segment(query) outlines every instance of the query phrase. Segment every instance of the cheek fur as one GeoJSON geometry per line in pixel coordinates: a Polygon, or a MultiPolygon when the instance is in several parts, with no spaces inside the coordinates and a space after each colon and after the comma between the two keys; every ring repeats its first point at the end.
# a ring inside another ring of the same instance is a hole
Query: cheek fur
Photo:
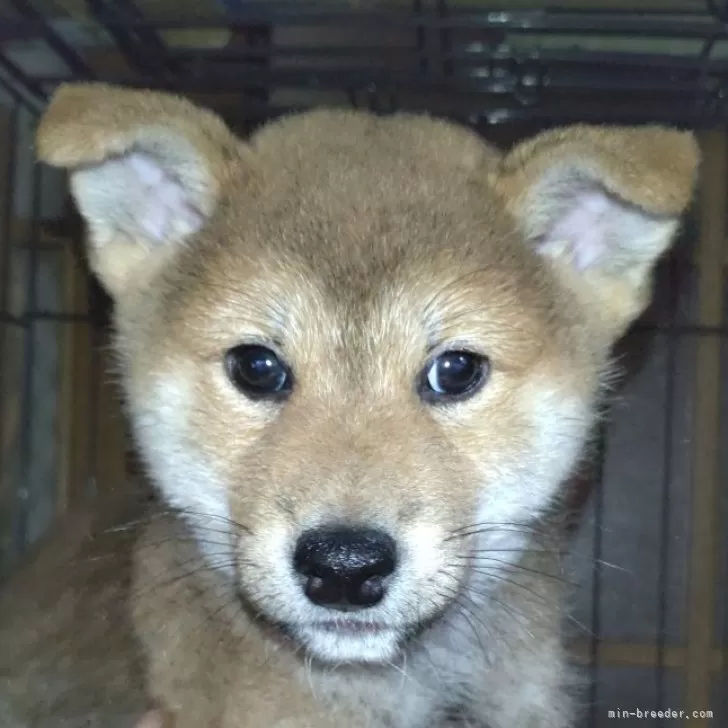
{"type": "Polygon", "coordinates": [[[483,462],[481,471],[484,485],[480,494],[479,516],[483,521],[514,522],[522,523],[540,517],[576,467],[592,427],[593,418],[591,401],[567,389],[558,389],[547,381],[535,381],[522,388],[512,403],[518,410],[515,420],[519,425],[513,428],[512,442],[504,441],[500,447],[491,449],[489,458],[483,462]]]}
{"type": "Polygon", "coordinates": [[[182,378],[167,374],[158,379],[139,402],[131,402],[132,422],[136,439],[150,474],[168,505],[179,510],[192,528],[204,554],[212,563],[225,563],[225,569],[230,571],[233,530],[227,489],[224,482],[202,451],[194,434],[190,429],[188,419],[193,399],[191,386],[182,378]]]}

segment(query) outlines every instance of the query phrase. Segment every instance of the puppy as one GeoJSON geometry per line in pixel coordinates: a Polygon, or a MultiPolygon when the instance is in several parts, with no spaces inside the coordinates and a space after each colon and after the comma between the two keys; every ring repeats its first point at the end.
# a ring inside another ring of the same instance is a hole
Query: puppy
{"type": "MultiPolygon", "coordinates": [[[[57,92],[37,132],[40,159],[69,171],[74,198],[87,224],[91,265],[115,300],[116,348],[127,408],[135,439],[161,503],[144,518],[131,565],[94,572],[126,607],[145,668],[146,694],[173,716],[176,728],[439,728],[452,724],[482,728],[565,728],[575,720],[575,684],[563,647],[564,585],[560,562],[562,484],[574,473],[589,443],[610,368],[610,347],[649,303],[652,267],[672,242],[694,186],[699,153],[692,135],[664,128],[570,127],[540,134],[502,155],[464,127],[405,113],[386,118],[355,111],[317,110],[270,123],[246,142],[236,138],[216,116],[174,96],[95,85],[71,85],[57,92]]],[[[54,633],[75,666],[70,623],[54,633]]],[[[90,661],[75,672],[74,686],[93,678],[90,661]]],[[[99,638],[122,672],[132,667],[99,638]]],[[[81,597],[92,604],[98,583],[81,597]]],[[[97,724],[112,725],[110,701],[107,713],[97,724]]]]}

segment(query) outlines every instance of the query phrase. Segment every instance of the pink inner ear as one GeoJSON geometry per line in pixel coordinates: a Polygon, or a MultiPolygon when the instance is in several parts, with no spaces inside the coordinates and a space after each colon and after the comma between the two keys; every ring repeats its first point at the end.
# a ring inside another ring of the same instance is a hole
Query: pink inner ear
{"type": "Polygon", "coordinates": [[[539,247],[542,253],[553,257],[566,256],[570,258],[573,265],[579,270],[583,270],[599,263],[607,252],[611,216],[618,213],[606,195],[597,191],[591,191],[576,195],[541,241],[539,247]]]}
{"type": "Polygon", "coordinates": [[[154,158],[141,152],[133,152],[123,158],[122,162],[132,172],[138,183],[138,187],[133,197],[136,198],[135,211],[138,221],[145,232],[152,240],[161,242],[170,237],[180,237],[197,231],[202,226],[204,219],[200,211],[196,209],[184,185],[166,172],[154,158]]]}

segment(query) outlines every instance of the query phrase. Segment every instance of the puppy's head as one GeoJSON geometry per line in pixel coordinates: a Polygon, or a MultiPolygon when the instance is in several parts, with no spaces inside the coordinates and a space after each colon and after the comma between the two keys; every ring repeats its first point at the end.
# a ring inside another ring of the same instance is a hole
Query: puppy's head
{"type": "Polygon", "coordinates": [[[610,345],[647,304],[652,266],[669,245],[691,194],[697,162],[696,143],[688,134],[659,128],[575,127],[543,134],[502,157],[465,129],[424,118],[320,110],[272,123],[246,143],[235,138],[218,118],[175,97],[89,85],[62,88],[41,124],[37,143],[43,161],[69,169],[75,198],[88,226],[92,265],[116,301],[117,342],[131,421],[151,474],[166,499],[188,518],[208,559],[236,579],[244,602],[285,629],[320,659],[342,661],[391,660],[407,636],[454,609],[483,573],[468,556],[474,551],[495,554],[491,569],[517,556],[527,524],[544,512],[577,462],[588,434],[610,345]]]}

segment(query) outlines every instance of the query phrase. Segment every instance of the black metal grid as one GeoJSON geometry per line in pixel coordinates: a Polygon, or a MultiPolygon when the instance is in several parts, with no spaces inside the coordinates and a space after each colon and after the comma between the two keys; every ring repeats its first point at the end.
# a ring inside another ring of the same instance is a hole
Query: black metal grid
{"type": "MultiPolygon", "coordinates": [[[[238,94],[238,103],[222,103],[221,110],[238,127],[248,129],[270,118],[301,107],[277,104],[273,94],[278,87],[312,92],[340,92],[347,103],[383,112],[401,108],[428,108],[427,96],[438,96],[437,113],[463,121],[483,131],[504,124],[515,137],[521,130],[577,121],[638,123],[665,122],[694,127],[711,126],[728,121],[728,57],[716,57],[715,49],[728,42],[728,7],[706,0],[704,12],[676,15],[667,10],[643,13],[548,10],[504,11],[452,8],[444,1],[414,0],[410,9],[366,11],[277,2],[239,4],[227,8],[227,23],[244,42],[213,50],[172,47],[162,39],[165,29],[220,27],[220,21],[202,17],[163,21],[149,19],[132,0],[87,0],[87,13],[106,33],[129,68],[128,74],[100,74],[87,54],[66,42],[29,0],[8,0],[13,14],[0,12],[0,70],[4,72],[3,88],[12,96],[11,134],[17,134],[19,108],[41,109],[54,87],[63,80],[99,80],[208,96],[212,105],[220,105],[220,94],[238,94]],[[513,51],[512,39],[529,35],[637,37],[697,41],[695,53],[590,52],[582,50],[513,51]],[[412,43],[381,46],[370,42],[361,46],[301,46],[276,43],[277,27],[347,28],[353,25],[362,29],[395,28],[412,34],[412,43]],[[7,52],[15,39],[41,39],[59,59],[59,72],[50,78],[31,74],[7,52]],[[386,53],[389,67],[373,62],[386,53]]],[[[668,338],[667,392],[673,392],[677,366],[676,349],[678,338],[690,335],[726,336],[726,326],[705,327],[679,316],[677,290],[681,271],[687,267],[689,256],[680,248],[664,266],[668,317],[645,318],[635,328],[668,338]]],[[[40,235],[41,168],[34,175],[27,309],[19,317],[8,310],[9,245],[3,246],[5,280],[0,281],[0,333],[12,326],[31,328],[40,320],[54,320],[88,326],[92,315],[39,311],[35,304],[35,267],[40,235]]],[[[23,473],[31,458],[29,381],[36,354],[29,336],[24,358],[21,470],[13,509],[14,547],[20,554],[25,544],[23,473]]],[[[664,416],[663,496],[658,515],[661,525],[660,567],[656,579],[663,595],[670,555],[669,498],[674,403],[667,395],[664,416]]],[[[595,509],[591,667],[598,676],[601,573],[601,469],[596,468],[595,509]]],[[[654,676],[658,701],[669,700],[664,679],[666,605],[662,600],[655,632],[658,658],[654,676]]],[[[589,726],[596,725],[600,682],[593,680],[589,726]]],[[[4,203],[4,239],[9,242],[13,187],[4,203]]],[[[14,156],[1,173],[14,180],[14,156]]]]}
{"type": "MultiPolygon", "coordinates": [[[[710,124],[727,118],[728,40],[728,10],[716,0],[706,0],[703,12],[650,11],[640,12],[548,9],[516,10],[452,6],[444,0],[413,0],[410,8],[399,4],[386,11],[294,2],[228,2],[223,16],[200,12],[196,16],[158,19],[132,0],[86,0],[88,21],[105,32],[127,63],[130,71],[103,77],[112,82],[206,94],[239,93],[246,99],[245,116],[259,119],[291,110],[291,106],[268,103],[271,88],[345,92],[350,97],[384,109],[401,104],[403,94],[426,98],[441,95],[444,112],[478,125],[531,120],[541,123],[563,122],[569,119],[636,122],[662,120],[691,125],[710,124]],[[248,37],[246,43],[210,49],[175,46],[164,41],[165,30],[229,28],[248,37]],[[578,41],[584,38],[638,39],[664,42],[657,51],[591,51],[568,46],[559,48],[539,46],[539,39],[558,36],[578,41]],[[312,45],[282,40],[271,30],[281,28],[323,32],[354,27],[369,37],[365,43],[312,45]],[[403,34],[398,42],[375,41],[371,38],[381,27],[403,34]],[[674,52],[671,47],[693,41],[690,51],[674,52]],[[526,49],[518,44],[526,37],[533,41],[526,49]]],[[[98,78],[99,72],[83,50],[72,46],[53,28],[52,20],[36,10],[31,0],[6,0],[13,12],[0,12],[0,66],[41,101],[61,80],[98,78]],[[30,74],[6,51],[13,40],[41,39],[58,59],[58,70],[50,77],[30,74]]],[[[201,12],[215,3],[199,3],[201,12]]]]}
{"type": "MultiPolygon", "coordinates": [[[[2,260],[0,290],[0,354],[6,350],[6,341],[12,327],[22,326],[29,329],[33,324],[33,316],[25,312],[19,317],[11,313],[10,291],[12,267],[12,248],[14,244],[13,220],[15,213],[15,188],[19,122],[21,109],[25,107],[26,102],[22,94],[17,92],[15,86],[5,83],[2,87],[12,100],[12,106],[9,118],[9,131],[7,164],[2,173],[6,180],[11,180],[3,202],[2,229],[2,260]]],[[[22,426],[19,441],[21,450],[19,470],[10,471],[11,463],[0,459],[0,472],[4,478],[16,476],[18,480],[12,491],[2,490],[5,497],[2,509],[11,522],[2,524],[11,534],[11,540],[4,545],[10,553],[4,555],[3,561],[9,561],[24,550],[26,539],[26,510],[28,495],[23,476],[29,467],[30,419],[32,412],[29,389],[32,372],[35,365],[34,357],[35,353],[31,342],[25,348],[23,359],[27,359],[22,378],[21,407],[22,426]]],[[[26,286],[28,292],[27,311],[35,310],[35,279],[34,272],[37,266],[36,253],[33,249],[28,262],[26,286]]],[[[6,369],[0,365],[0,392],[8,392],[9,384],[5,381],[6,369]]],[[[0,443],[7,442],[2,429],[5,417],[0,419],[0,443]]],[[[32,228],[33,242],[37,242],[37,221],[33,221],[32,228]]],[[[35,199],[32,203],[33,212],[38,211],[35,199]]],[[[33,183],[33,193],[38,192],[37,185],[33,183]]],[[[27,336],[27,341],[32,342],[32,336],[27,336]]],[[[1,451],[0,456],[10,454],[1,451]]]]}

